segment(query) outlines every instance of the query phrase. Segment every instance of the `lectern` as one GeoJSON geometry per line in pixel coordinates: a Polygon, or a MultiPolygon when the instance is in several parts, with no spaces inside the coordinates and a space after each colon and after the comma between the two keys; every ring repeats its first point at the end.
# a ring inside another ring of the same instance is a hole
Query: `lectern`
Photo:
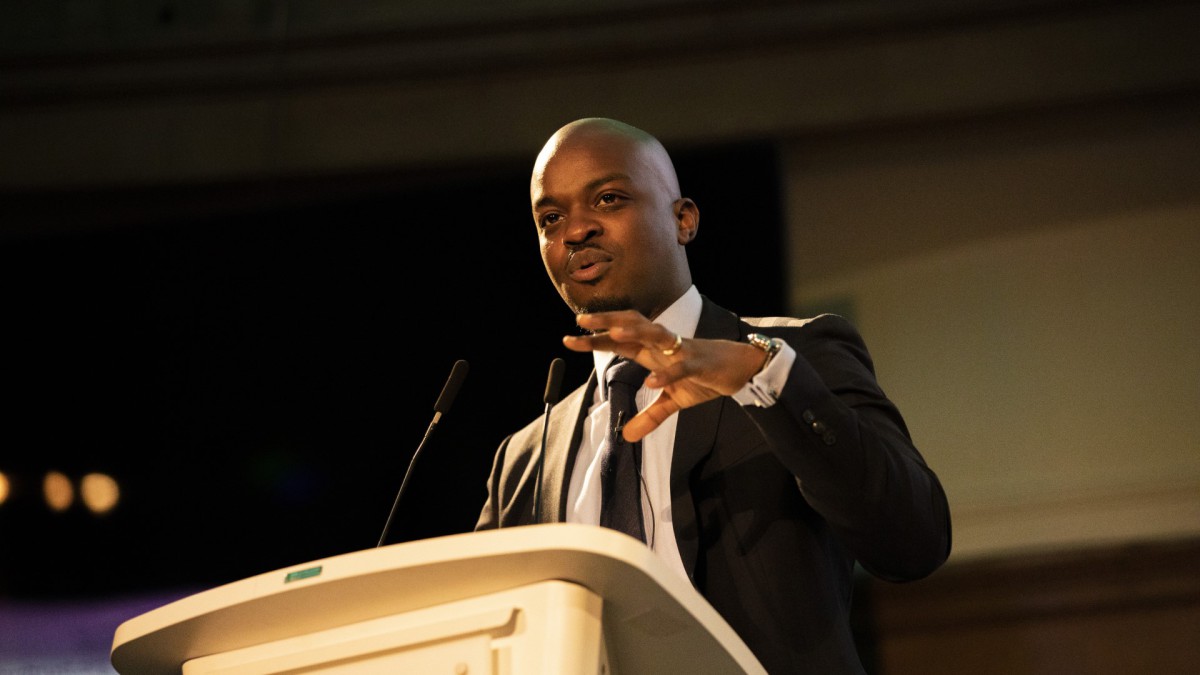
{"type": "Polygon", "coordinates": [[[262,574],[194,594],[125,621],[115,631],[110,661],[120,675],[208,675],[404,673],[462,675],[659,675],[663,674],[716,675],[766,674],[749,649],[695,589],[638,541],[606,528],[574,524],[542,524],[481,532],[458,534],[348,553],[262,574]]]}

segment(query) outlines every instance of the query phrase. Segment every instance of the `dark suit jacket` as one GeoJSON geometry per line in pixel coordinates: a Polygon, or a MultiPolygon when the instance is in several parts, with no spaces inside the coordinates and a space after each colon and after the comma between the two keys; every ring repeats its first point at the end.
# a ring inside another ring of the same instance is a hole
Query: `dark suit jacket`
{"type": "MultiPolygon", "coordinates": [[[[684,565],[694,585],[747,644],[770,673],[862,673],[849,622],[855,560],[873,575],[896,582],[926,577],[946,560],[951,544],[949,509],[942,487],[912,443],[902,417],[877,384],[869,354],[857,331],[843,318],[828,314],[805,320],[788,318],[742,319],[705,298],[696,337],[741,340],[754,331],[782,338],[798,353],[779,402],[769,408],[743,407],[727,396],[681,411],[672,459],[671,488],[674,528],[684,565]]],[[[531,523],[543,423],[540,418],[503,441],[498,448],[477,530],[531,523]]],[[[586,384],[566,396],[549,414],[541,510],[543,521],[565,521],[566,492],[596,380],[594,371],[586,384]]]]}

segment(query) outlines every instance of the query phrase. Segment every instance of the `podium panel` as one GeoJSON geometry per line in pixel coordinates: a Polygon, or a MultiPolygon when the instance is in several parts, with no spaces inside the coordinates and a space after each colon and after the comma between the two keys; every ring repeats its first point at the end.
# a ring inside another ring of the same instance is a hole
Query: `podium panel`
{"type": "Polygon", "coordinates": [[[605,527],[555,523],[453,535],[358,551],[253,576],[181,599],[123,622],[115,632],[110,661],[120,675],[185,675],[287,673],[433,672],[523,675],[606,672],[610,675],[681,672],[690,675],[765,675],[765,671],[739,637],[695,589],[640,542],[605,527]]]}
{"type": "Polygon", "coordinates": [[[283,672],[310,675],[375,675],[379,673],[459,673],[474,675],[505,675],[515,673],[559,673],[563,675],[597,675],[607,669],[607,659],[602,650],[602,602],[599,596],[578,585],[560,581],[548,581],[393,616],[350,624],[317,632],[189,660],[183,664],[182,675],[252,675],[283,672]]]}

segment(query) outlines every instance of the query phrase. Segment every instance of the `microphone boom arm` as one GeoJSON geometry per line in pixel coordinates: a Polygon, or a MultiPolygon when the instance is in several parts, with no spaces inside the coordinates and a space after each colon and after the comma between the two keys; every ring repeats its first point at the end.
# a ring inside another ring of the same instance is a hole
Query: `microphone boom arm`
{"type": "Polygon", "coordinates": [[[461,359],[455,362],[449,377],[434,407],[434,415],[422,439],[412,457],[407,468],[382,532],[376,547],[382,547],[386,540],[417,459],[444,413],[448,411],[468,371],[468,363],[461,359]]]}

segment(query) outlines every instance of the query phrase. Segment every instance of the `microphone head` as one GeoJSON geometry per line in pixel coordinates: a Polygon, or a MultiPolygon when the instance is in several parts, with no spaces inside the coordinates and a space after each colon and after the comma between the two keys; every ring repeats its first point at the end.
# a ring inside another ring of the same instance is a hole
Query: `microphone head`
{"type": "Polygon", "coordinates": [[[468,372],[468,362],[459,358],[455,363],[444,387],[434,407],[435,413],[445,414],[448,410],[453,402],[468,372]]]}
{"type": "Polygon", "coordinates": [[[544,395],[544,402],[547,406],[557,404],[560,394],[565,367],[565,361],[561,358],[555,358],[551,363],[544,395]]]}

